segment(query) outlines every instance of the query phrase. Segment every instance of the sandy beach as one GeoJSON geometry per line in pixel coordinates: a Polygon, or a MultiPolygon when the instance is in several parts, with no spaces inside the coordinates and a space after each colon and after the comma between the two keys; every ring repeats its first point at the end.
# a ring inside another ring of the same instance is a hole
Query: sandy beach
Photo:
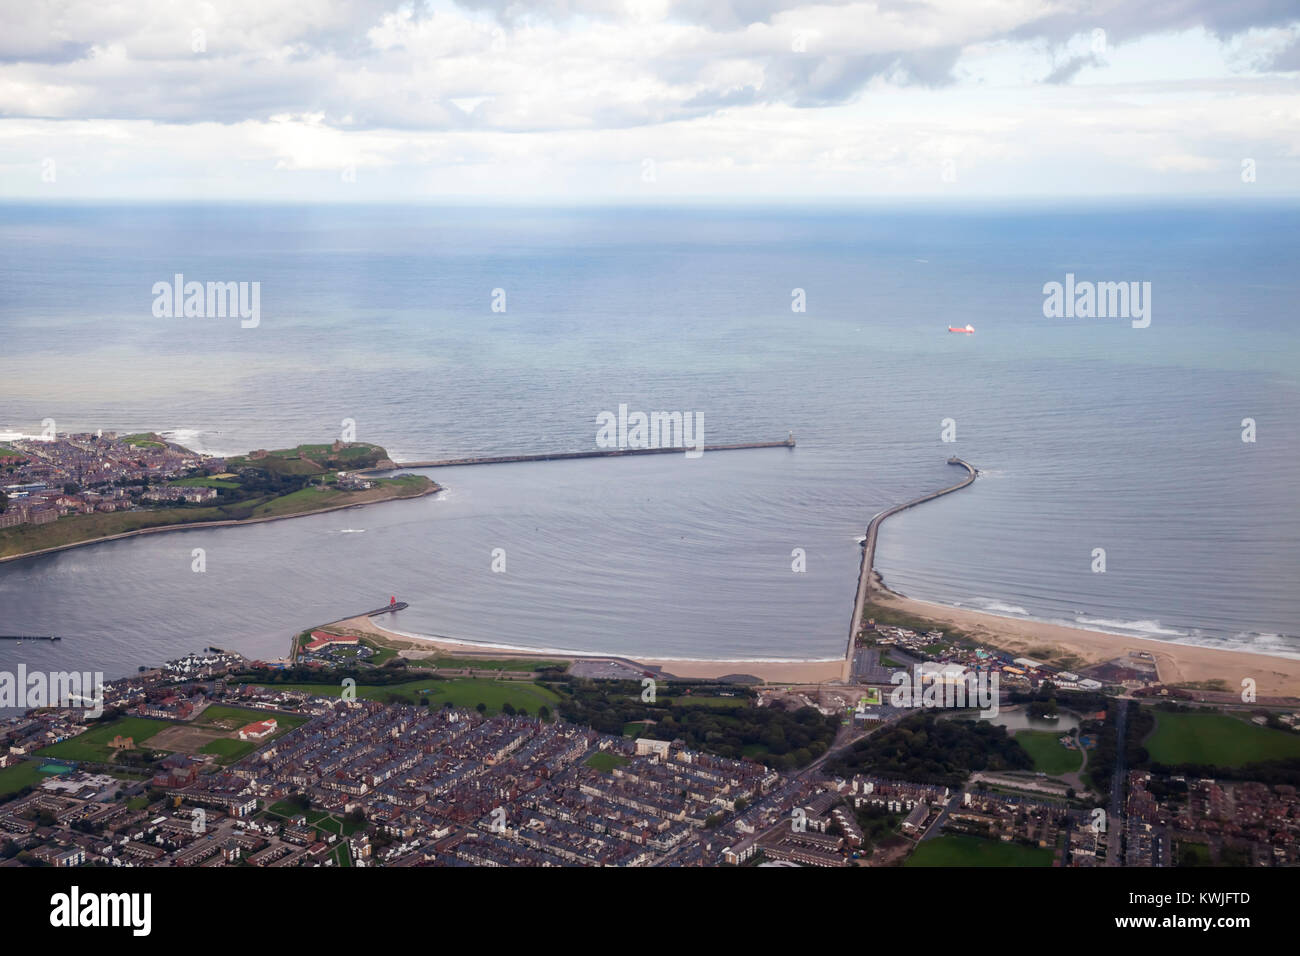
{"type": "Polygon", "coordinates": [[[582,659],[624,661],[660,671],[667,676],[700,679],[713,679],[736,675],[747,675],[766,682],[808,684],[839,679],[843,668],[843,660],[796,661],[702,660],[640,657],[635,660],[617,655],[561,653],[479,645],[393,632],[380,626],[373,617],[361,616],[330,624],[328,629],[367,635],[414,656],[427,650],[460,658],[562,660],[582,659]]]}
{"type": "MultiPolygon", "coordinates": [[[[1084,667],[1127,656],[1131,650],[1150,653],[1162,682],[1173,685],[1202,685],[1212,681],[1224,681],[1226,691],[1238,692],[1243,678],[1254,678],[1258,697],[1300,697],[1300,660],[1125,636],[1054,624],[1005,617],[912,599],[888,590],[874,577],[870,600],[879,605],[931,621],[938,627],[958,628],[970,637],[999,649],[1073,668],[1084,667]]],[[[460,658],[561,660],[584,659],[625,661],[661,671],[668,676],[706,680],[744,674],[769,683],[814,684],[842,679],[844,660],[773,661],[769,660],[702,660],[552,652],[488,646],[394,632],[381,627],[374,618],[363,616],[337,622],[329,628],[374,637],[414,658],[428,651],[460,658]]]]}
{"type": "Polygon", "coordinates": [[[1073,659],[1075,668],[1127,656],[1131,650],[1147,652],[1154,658],[1161,682],[1173,685],[1195,685],[1217,680],[1225,682],[1229,691],[1240,691],[1242,678],[1254,678],[1258,696],[1300,697],[1300,660],[1270,656],[1242,651],[1178,644],[1158,640],[1118,635],[1057,624],[1010,618],[908,598],[882,587],[877,576],[870,595],[876,604],[962,630],[970,637],[1000,649],[1041,660],[1048,656],[1073,659]]]}

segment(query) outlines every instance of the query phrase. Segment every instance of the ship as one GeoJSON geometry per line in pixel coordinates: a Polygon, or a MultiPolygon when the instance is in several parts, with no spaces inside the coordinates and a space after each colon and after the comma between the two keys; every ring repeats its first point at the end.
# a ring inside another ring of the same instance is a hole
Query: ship
{"type": "Polygon", "coordinates": [[[951,333],[956,333],[971,334],[975,331],[972,325],[968,324],[964,327],[957,327],[949,326],[947,330],[951,333]]]}

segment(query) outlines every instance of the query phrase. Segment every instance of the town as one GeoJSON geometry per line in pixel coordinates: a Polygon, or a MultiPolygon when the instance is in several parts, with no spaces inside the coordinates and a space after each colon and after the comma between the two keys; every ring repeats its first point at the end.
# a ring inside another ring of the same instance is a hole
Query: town
{"type": "Polygon", "coordinates": [[[169,481],[200,473],[217,475],[225,471],[224,459],[200,455],[147,435],[119,436],[112,432],[61,435],[50,439],[14,439],[0,447],[0,528],[51,523],[65,515],[138,510],[152,503],[204,503],[217,498],[217,490],[211,487],[166,485],[169,481]]]}
{"type": "MultiPolygon", "coordinates": [[[[1284,763],[1268,782],[1199,776],[1143,758],[1115,737],[1120,685],[1103,694],[1026,661],[1006,665],[1025,672],[1023,690],[1004,693],[1003,705],[1026,714],[1071,706],[1083,718],[1072,731],[1047,732],[1033,747],[961,711],[939,717],[888,704],[883,686],[833,689],[664,686],[671,698],[638,722],[635,680],[568,676],[553,664],[511,675],[497,662],[466,668],[461,661],[411,673],[387,651],[354,637],[319,630],[303,633],[295,660],[261,663],[213,647],[105,685],[102,720],[75,708],[37,710],[0,724],[0,866],[783,866],[1002,865],[1057,866],[1288,865],[1300,862],[1300,799],[1284,763]],[[837,728],[831,746],[816,745],[797,758],[711,754],[710,735],[688,726],[716,710],[734,715],[768,712],[837,728]],[[898,741],[942,729],[944,761],[973,746],[970,770],[930,766],[930,750],[914,746],[901,764],[894,757],[898,741]],[[621,703],[611,733],[563,716],[599,712],[612,701],[621,703]],[[453,699],[462,690],[494,701],[473,706],[453,699]],[[1084,759],[1095,778],[1092,792],[1075,770],[1084,759]],[[531,710],[521,702],[543,688],[549,696],[531,710]]],[[[1291,712],[1256,719],[1156,710],[1133,699],[1129,727],[1167,720],[1226,720],[1267,738],[1281,756],[1298,752],[1291,712]]],[[[943,635],[882,627],[880,650],[923,652],[943,635]]],[[[988,665],[993,652],[952,651],[988,665]]]]}

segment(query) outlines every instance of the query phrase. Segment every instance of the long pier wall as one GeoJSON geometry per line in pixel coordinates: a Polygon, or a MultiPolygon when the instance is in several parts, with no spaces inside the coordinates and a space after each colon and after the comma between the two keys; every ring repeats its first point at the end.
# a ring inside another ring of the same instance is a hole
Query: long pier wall
{"type": "MultiPolygon", "coordinates": [[[[395,464],[396,469],[415,468],[431,468],[476,465],[615,457],[658,454],[684,454],[691,450],[681,446],[676,447],[609,449],[569,452],[541,453],[498,456],[486,456],[425,461],[408,461],[395,464]]],[[[795,447],[794,439],[790,440],[704,445],[701,452],[711,452],[766,448],[795,447]]],[[[366,469],[367,472],[388,471],[395,469],[381,468],[366,469]]]]}
{"type": "Polygon", "coordinates": [[[862,619],[869,596],[874,566],[874,555],[879,527],[890,516],[966,487],[976,479],[978,472],[976,468],[960,458],[951,457],[947,464],[960,466],[967,471],[966,477],[958,483],[880,512],[870,520],[863,545],[859,579],[848,640],[843,675],[845,681],[851,680],[856,637],[862,625],[862,619]]]}

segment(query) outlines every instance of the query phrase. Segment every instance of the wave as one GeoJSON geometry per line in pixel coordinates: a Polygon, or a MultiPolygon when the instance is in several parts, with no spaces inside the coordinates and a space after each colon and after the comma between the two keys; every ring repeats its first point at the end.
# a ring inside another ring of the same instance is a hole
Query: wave
{"type": "Polygon", "coordinates": [[[340,529],[337,533],[344,534],[361,533],[365,533],[366,529],[357,529],[348,528],[344,529],[340,529]]]}
{"type": "Polygon", "coordinates": [[[1078,624],[1096,628],[1107,628],[1116,629],[1127,632],[1174,637],[1191,637],[1188,632],[1162,626],[1158,620],[1147,620],[1129,621],[1101,618],[1094,618],[1083,615],[1077,615],[1074,620],[1078,624]]]}
{"type": "Polygon", "coordinates": [[[176,428],[159,431],[159,434],[169,441],[201,454],[213,455],[220,457],[229,457],[243,454],[248,450],[230,450],[217,447],[209,442],[207,436],[214,434],[197,429],[176,428]]]}
{"type": "Polygon", "coordinates": [[[997,614],[1005,614],[1028,615],[1030,612],[1026,609],[1017,605],[1008,604],[995,600],[980,599],[979,603],[984,610],[997,614]]]}

